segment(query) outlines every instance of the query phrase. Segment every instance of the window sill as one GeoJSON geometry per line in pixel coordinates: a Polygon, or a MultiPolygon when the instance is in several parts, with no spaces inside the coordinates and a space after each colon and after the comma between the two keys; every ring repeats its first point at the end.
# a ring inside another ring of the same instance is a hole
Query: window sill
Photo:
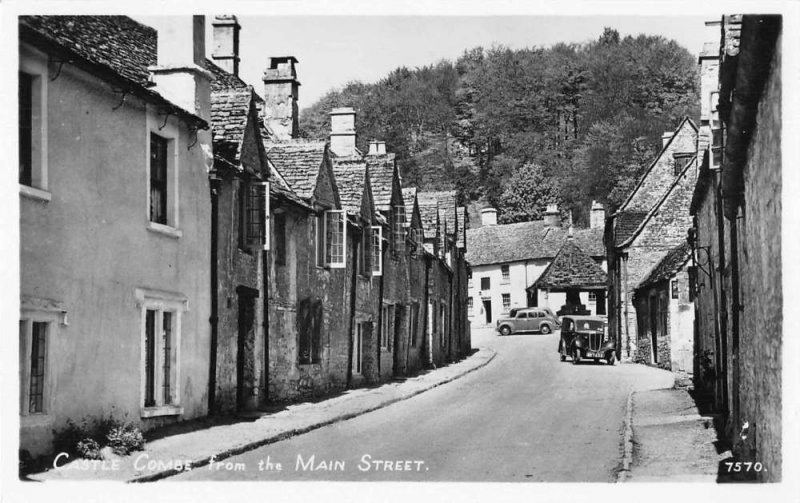
{"type": "Polygon", "coordinates": [[[181,230],[171,226],[166,225],[153,222],[148,222],[147,230],[173,238],[177,239],[181,238],[183,234],[181,230]]]}
{"type": "Polygon", "coordinates": [[[19,189],[20,195],[34,200],[45,202],[50,202],[52,197],[50,192],[45,190],[25,185],[20,184],[19,189]]]}
{"type": "Polygon", "coordinates": [[[184,412],[184,408],[179,406],[169,405],[164,406],[142,408],[140,415],[143,418],[148,418],[164,416],[173,416],[182,415],[184,412]]]}

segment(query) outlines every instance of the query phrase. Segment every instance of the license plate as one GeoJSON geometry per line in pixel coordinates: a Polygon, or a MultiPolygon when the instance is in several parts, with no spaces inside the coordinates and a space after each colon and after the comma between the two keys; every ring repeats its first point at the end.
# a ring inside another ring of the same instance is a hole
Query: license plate
{"type": "Polygon", "coordinates": [[[598,351],[587,351],[586,353],[587,357],[592,358],[600,358],[602,357],[602,353],[598,351]]]}

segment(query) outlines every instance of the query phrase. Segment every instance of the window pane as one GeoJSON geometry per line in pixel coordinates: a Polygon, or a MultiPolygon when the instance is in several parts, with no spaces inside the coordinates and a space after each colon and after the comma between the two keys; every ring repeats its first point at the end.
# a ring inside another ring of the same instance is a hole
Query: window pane
{"type": "Polygon", "coordinates": [[[31,351],[30,376],[29,405],[29,413],[39,413],[44,412],[43,406],[43,402],[45,371],[45,363],[46,333],[47,323],[43,322],[32,322],[32,328],[31,351]]]}
{"type": "Polygon", "coordinates": [[[167,224],[167,150],[168,140],[151,133],[150,148],[150,217],[151,221],[163,224],[167,224]]]}
{"type": "Polygon", "coordinates": [[[490,288],[490,278],[488,277],[484,277],[482,278],[481,279],[481,290],[489,290],[490,288]]]}
{"type": "Polygon", "coordinates": [[[172,402],[171,395],[172,348],[172,313],[164,311],[163,315],[163,397],[162,395],[163,404],[169,404],[172,402]]]}
{"type": "Polygon", "coordinates": [[[344,266],[344,213],[341,211],[327,211],[326,215],[326,264],[344,266]]]}
{"type": "Polygon", "coordinates": [[[372,229],[372,270],[374,275],[382,275],[382,256],[381,252],[382,244],[382,228],[379,226],[374,226],[372,229]]]}
{"type": "Polygon", "coordinates": [[[151,407],[155,405],[155,335],[156,312],[152,310],[146,310],[145,345],[145,407],[151,407]]]}
{"type": "Polygon", "coordinates": [[[19,183],[28,186],[32,185],[32,133],[33,111],[33,76],[19,71],[19,183]]]}

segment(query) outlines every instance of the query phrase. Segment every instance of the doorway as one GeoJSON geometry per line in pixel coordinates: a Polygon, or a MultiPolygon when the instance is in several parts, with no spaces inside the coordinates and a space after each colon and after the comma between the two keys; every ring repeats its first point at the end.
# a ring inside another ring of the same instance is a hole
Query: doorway
{"type": "Polygon", "coordinates": [[[492,316],[491,301],[490,299],[486,299],[482,301],[483,303],[484,310],[485,314],[485,323],[488,325],[492,323],[492,316]]]}

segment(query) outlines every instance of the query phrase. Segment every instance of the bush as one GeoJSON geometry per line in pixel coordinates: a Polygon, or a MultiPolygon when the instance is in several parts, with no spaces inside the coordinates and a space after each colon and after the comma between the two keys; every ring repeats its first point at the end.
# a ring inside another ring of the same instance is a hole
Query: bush
{"type": "Polygon", "coordinates": [[[102,459],[102,447],[110,447],[115,454],[126,455],[131,452],[144,449],[145,442],[141,430],[132,423],[120,420],[110,416],[98,419],[85,417],[78,423],[68,420],[66,426],[61,430],[54,430],[54,440],[53,444],[56,452],[65,452],[86,459],[102,459]]]}

